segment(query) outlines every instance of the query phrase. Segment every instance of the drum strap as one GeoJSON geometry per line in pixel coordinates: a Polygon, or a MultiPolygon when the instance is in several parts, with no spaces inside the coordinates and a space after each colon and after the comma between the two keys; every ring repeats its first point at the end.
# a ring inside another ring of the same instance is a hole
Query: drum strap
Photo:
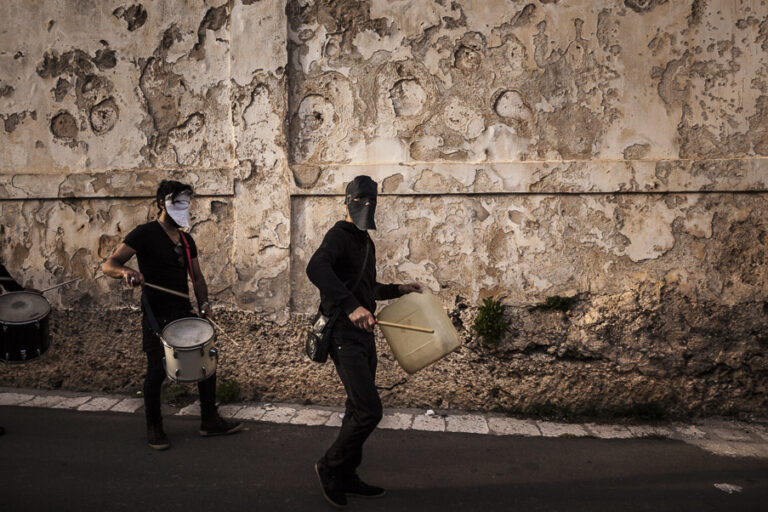
{"type": "Polygon", "coordinates": [[[187,257],[188,265],[188,271],[191,279],[194,284],[195,279],[194,272],[192,268],[191,253],[189,244],[182,230],[179,230],[179,233],[185,247],[187,257]]]}
{"type": "Polygon", "coordinates": [[[151,308],[148,300],[145,294],[146,293],[142,293],[142,302],[144,309],[145,315],[149,323],[150,328],[156,335],[160,336],[160,327],[158,322],[151,308]]]}

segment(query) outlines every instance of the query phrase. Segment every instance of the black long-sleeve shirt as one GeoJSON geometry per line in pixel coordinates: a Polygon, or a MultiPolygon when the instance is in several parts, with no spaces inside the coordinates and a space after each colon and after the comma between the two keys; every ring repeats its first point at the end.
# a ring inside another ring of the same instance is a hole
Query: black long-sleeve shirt
{"type": "Polygon", "coordinates": [[[0,263],[0,277],[10,278],[10,280],[0,280],[0,284],[5,290],[10,291],[20,291],[24,288],[16,282],[12,277],[4,266],[0,263]]]}
{"type": "Polygon", "coordinates": [[[359,230],[352,222],[338,221],[326,234],[320,246],[309,261],[306,272],[311,282],[320,290],[322,314],[330,315],[336,307],[341,307],[342,312],[348,315],[361,305],[374,314],[376,307],[375,301],[393,299],[401,296],[397,284],[380,284],[376,280],[375,246],[366,231],[359,230]],[[350,292],[361,270],[365,256],[366,244],[371,244],[365,270],[356,288],[350,292]]]}

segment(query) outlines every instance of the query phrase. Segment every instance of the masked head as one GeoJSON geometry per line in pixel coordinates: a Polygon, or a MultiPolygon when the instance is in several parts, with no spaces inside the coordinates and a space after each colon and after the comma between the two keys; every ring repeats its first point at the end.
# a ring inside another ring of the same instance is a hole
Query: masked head
{"type": "Polygon", "coordinates": [[[347,185],[345,199],[345,203],[348,209],[350,217],[355,225],[361,230],[376,229],[374,218],[377,198],[377,183],[368,176],[357,176],[347,185]]]}
{"type": "Polygon", "coordinates": [[[157,204],[161,211],[164,207],[168,215],[169,219],[179,227],[187,227],[190,225],[189,220],[189,208],[193,191],[191,186],[176,181],[168,180],[163,180],[159,185],[156,196],[157,204]]]}

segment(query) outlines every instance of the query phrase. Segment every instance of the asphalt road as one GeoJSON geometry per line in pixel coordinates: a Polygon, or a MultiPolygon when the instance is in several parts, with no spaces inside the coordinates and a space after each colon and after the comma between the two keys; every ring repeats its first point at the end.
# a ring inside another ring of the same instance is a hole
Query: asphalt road
{"type": "MultiPolygon", "coordinates": [[[[155,452],[145,445],[143,415],[9,407],[0,407],[0,423],[7,431],[0,439],[0,511],[185,511],[297,511],[332,510],[321,497],[312,465],[334,438],[337,429],[247,422],[248,430],[229,437],[199,438],[196,418],[166,417],[166,430],[173,445],[167,452],[155,452]]],[[[372,511],[620,511],[768,511],[768,460],[718,457],[680,442],[653,439],[613,440],[505,437],[483,435],[377,430],[369,440],[360,473],[364,480],[386,487],[388,495],[376,500],[351,499],[348,510],[372,511]],[[743,486],[743,492],[728,494],[714,487],[715,482],[743,486]]]]}

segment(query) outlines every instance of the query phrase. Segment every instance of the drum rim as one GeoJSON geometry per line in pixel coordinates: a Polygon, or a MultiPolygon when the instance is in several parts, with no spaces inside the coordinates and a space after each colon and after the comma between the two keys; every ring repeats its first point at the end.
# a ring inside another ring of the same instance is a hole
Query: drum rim
{"type": "Polygon", "coordinates": [[[165,325],[161,331],[159,338],[165,347],[181,352],[197,350],[209,343],[215,342],[216,338],[216,332],[212,325],[208,320],[198,317],[184,317],[172,321],[165,325]],[[164,331],[173,324],[185,320],[191,320],[189,319],[202,321],[206,323],[211,327],[213,334],[211,338],[205,341],[192,346],[180,347],[174,346],[167,342],[163,336],[164,331]]]}
{"type": "Polygon", "coordinates": [[[9,295],[18,294],[27,294],[38,295],[44,300],[47,305],[47,309],[45,313],[38,317],[32,319],[21,321],[10,321],[4,320],[0,317],[0,325],[25,325],[34,323],[42,320],[49,316],[52,310],[52,306],[50,302],[46,297],[39,293],[34,292],[25,290],[21,290],[19,291],[15,291],[4,293],[0,297],[4,297],[9,295]]]}

